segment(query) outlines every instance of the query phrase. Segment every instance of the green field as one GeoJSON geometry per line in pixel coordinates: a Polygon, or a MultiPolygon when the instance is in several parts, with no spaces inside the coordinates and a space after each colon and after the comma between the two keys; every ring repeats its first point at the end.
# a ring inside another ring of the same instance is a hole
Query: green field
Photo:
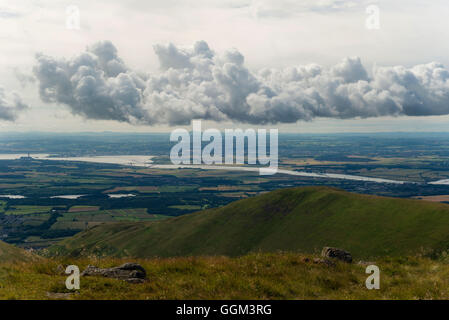
{"type": "Polygon", "coordinates": [[[23,215],[39,213],[45,213],[49,212],[52,208],[51,206],[39,206],[23,205],[20,205],[16,206],[12,206],[4,213],[7,215],[23,215]]]}
{"type": "Polygon", "coordinates": [[[177,205],[175,206],[170,206],[170,208],[172,208],[182,210],[199,210],[203,208],[201,206],[187,205],[177,205]]]}
{"type": "Polygon", "coordinates": [[[201,255],[219,255],[236,256],[254,252],[275,252],[276,250],[315,253],[324,246],[336,246],[350,251],[357,258],[369,258],[383,256],[400,256],[414,254],[419,251],[432,252],[441,252],[449,249],[449,205],[416,200],[381,197],[355,194],[336,189],[324,187],[307,187],[305,188],[282,189],[251,198],[237,201],[223,207],[154,222],[124,223],[105,224],[96,226],[62,242],[57,246],[50,248],[51,253],[75,256],[84,255],[115,256],[120,257],[126,256],[146,258],[157,256],[163,257],[201,255]]]}
{"type": "Polygon", "coordinates": [[[84,210],[80,211],[70,211],[65,213],[57,219],[56,223],[52,225],[51,229],[55,230],[60,229],[72,229],[81,230],[95,226],[102,223],[125,221],[131,222],[146,221],[154,221],[168,218],[168,216],[156,214],[148,214],[146,208],[132,208],[128,209],[95,210],[93,211],[84,210]]]}

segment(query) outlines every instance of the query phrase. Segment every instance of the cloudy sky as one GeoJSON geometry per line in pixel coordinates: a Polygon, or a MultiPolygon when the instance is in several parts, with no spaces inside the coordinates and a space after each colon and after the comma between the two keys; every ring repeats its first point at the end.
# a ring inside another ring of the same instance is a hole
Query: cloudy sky
{"type": "Polygon", "coordinates": [[[285,132],[402,131],[449,131],[449,6],[442,0],[423,1],[409,0],[348,1],[343,0],[268,0],[122,1],[0,0],[0,131],[165,131],[176,126],[187,126],[192,119],[204,119],[210,127],[275,127],[285,132]],[[378,29],[376,15],[377,8],[379,14],[378,29]]]}

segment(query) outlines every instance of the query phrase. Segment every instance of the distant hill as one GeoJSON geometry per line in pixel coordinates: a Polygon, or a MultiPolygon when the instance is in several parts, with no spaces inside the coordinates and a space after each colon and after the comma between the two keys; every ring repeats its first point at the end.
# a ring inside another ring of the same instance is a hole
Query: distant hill
{"type": "Polygon", "coordinates": [[[8,244],[1,241],[0,242],[0,261],[8,263],[13,262],[23,262],[38,259],[38,257],[20,248],[8,244]]]}
{"type": "Polygon", "coordinates": [[[52,254],[76,256],[85,256],[90,255],[145,258],[157,256],[163,257],[201,255],[222,255],[235,256],[257,251],[272,252],[279,250],[310,253],[319,250],[324,246],[334,246],[343,248],[351,252],[356,259],[388,255],[395,256],[415,253],[422,250],[444,250],[449,248],[449,205],[418,200],[381,197],[350,193],[336,189],[324,187],[305,187],[278,190],[255,197],[234,202],[221,208],[211,209],[165,220],[145,223],[115,223],[99,225],[72,237],[49,249],[52,254]]]}

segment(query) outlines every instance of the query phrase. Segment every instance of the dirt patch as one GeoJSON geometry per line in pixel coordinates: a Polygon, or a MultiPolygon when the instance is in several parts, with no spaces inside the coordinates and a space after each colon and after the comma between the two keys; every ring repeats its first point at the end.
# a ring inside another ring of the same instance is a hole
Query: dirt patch
{"type": "Polygon", "coordinates": [[[76,207],[71,207],[69,210],[69,212],[84,212],[93,211],[97,211],[101,208],[97,206],[74,206],[76,207]]]}

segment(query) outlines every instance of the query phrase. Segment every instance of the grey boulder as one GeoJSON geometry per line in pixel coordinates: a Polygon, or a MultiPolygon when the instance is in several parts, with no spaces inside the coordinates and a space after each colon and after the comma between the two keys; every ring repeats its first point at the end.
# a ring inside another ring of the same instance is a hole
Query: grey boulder
{"type": "Polygon", "coordinates": [[[130,283],[141,283],[145,281],[146,277],[146,272],[144,268],[140,265],[136,263],[126,263],[120,266],[111,268],[100,268],[90,265],[81,273],[81,276],[100,276],[110,278],[118,279],[126,281],[130,283]]]}
{"type": "Polygon", "coordinates": [[[328,258],[335,258],[342,261],[349,263],[353,262],[352,261],[352,255],[348,252],[344,250],[338,248],[330,247],[324,247],[321,252],[321,256],[328,258]]]}

